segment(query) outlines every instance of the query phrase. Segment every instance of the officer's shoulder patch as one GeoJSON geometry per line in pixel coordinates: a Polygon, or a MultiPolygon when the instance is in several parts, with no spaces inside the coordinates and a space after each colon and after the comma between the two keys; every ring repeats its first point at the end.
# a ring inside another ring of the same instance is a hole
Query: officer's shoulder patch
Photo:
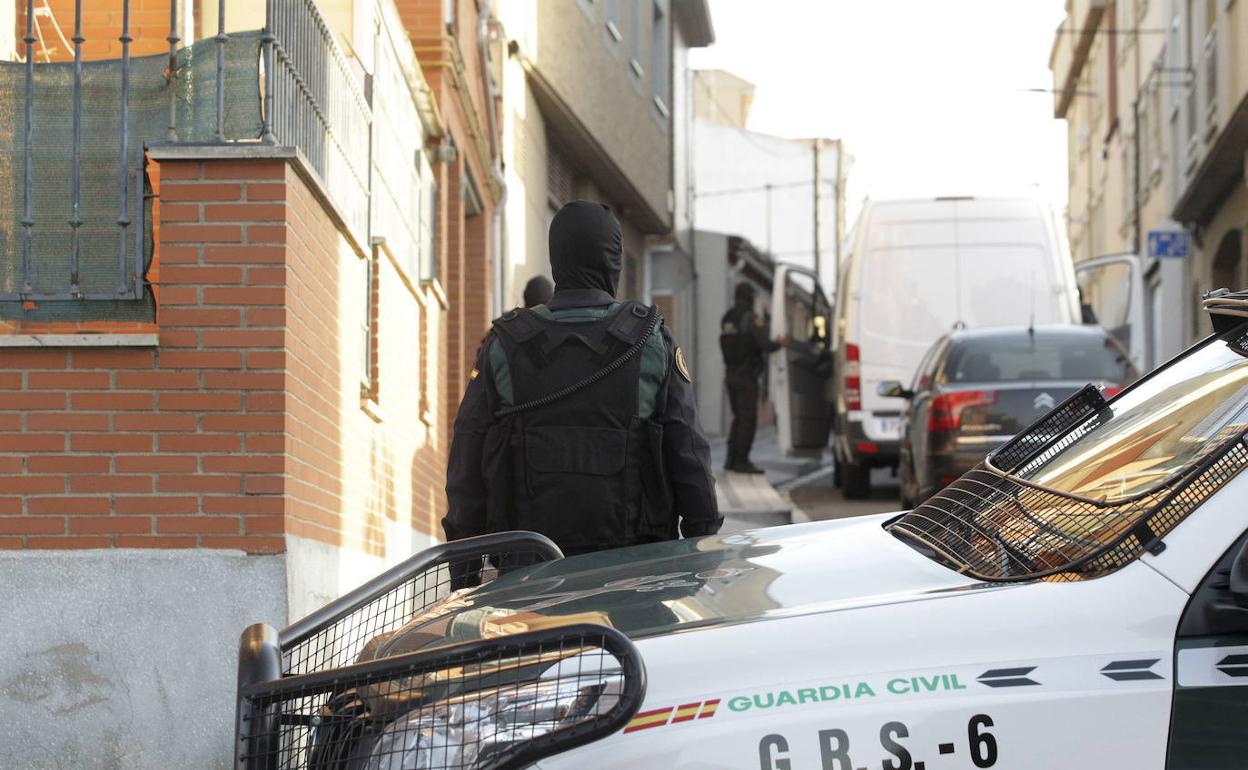
{"type": "Polygon", "coordinates": [[[478,378],[480,372],[478,368],[474,367],[470,373],[470,380],[474,380],[478,378]]]}
{"type": "Polygon", "coordinates": [[[687,382],[691,383],[692,379],[685,355],[682,348],[677,346],[675,350],[675,365],[678,372],[687,382]]]}
{"type": "Polygon", "coordinates": [[[754,321],[755,326],[761,328],[765,325],[765,320],[760,316],[755,316],[754,321]]]}

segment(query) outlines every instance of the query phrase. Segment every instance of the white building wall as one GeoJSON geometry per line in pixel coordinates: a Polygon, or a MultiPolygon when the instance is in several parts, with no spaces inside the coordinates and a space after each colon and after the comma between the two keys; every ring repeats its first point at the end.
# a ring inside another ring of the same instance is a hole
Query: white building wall
{"type": "MultiPolygon", "coordinates": [[[[700,230],[742,235],[764,254],[769,254],[774,260],[814,269],[814,149],[811,141],[791,140],[699,120],[694,122],[695,162],[694,186],[696,227],[700,230]]],[[[836,191],[837,148],[825,145],[822,151],[822,195],[821,274],[825,293],[833,297],[836,268],[835,224],[837,220],[836,191]]]]}
{"type": "Polygon", "coordinates": [[[0,631],[0,712],[5,747],[0,766],[33,770],[67,768],[231,768],[232,763],[238,642],[243,629],[261,621],[280,628],[287,622],[286,555],[249,555],[239,551],[196,549],[101,549],[78,551],[15,551],[0,556],[0,596],[23,598],[6,604],[0,631]]]}

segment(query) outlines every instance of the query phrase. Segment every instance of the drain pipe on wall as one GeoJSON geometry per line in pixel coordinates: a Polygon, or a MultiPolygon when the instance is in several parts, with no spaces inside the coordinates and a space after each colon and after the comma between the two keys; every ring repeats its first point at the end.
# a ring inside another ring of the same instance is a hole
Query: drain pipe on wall
{"type": "Polygon", "coordinates": [[[498,120],[496,105],[500,92],[500,84],[495,81],[489,60],[490,28],[501,34],[501,27],[491,21],[494,9],[494,0],[486,0],[479,11],[478,28],[478,46],[482,70],[487,85],[486,102],[487,121],[493,155],[490,171],[498,185],[499,193],[491,215],[491,254],[494,264],[494,284],[492,316],[497,317],[503,313],[507,295],[506,278],[507,274],[503,252],[502,221],[508,194],[505,177],[502,167],[501,150],[498,134],[498,120]]]}

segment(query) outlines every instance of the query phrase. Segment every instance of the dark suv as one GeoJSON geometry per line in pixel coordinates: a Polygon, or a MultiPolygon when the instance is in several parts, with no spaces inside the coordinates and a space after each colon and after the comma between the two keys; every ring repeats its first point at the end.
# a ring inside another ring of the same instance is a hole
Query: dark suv
{"type": "Polygon", "coordinates": [[[954,331],[938,339],[923,357],[909,389],[894,380],[879,384],[880,395],[905,397],[909,403],[902,416],[899,476],[902,506],[908,508],[921,503],[978,463],[984,456],[1088,383],[1100,385],[1109,397],[1138,377],[1126,351],[1106,331],[1094,326],[1055,325],[1034,327],[1004,327],[954,331]]]}

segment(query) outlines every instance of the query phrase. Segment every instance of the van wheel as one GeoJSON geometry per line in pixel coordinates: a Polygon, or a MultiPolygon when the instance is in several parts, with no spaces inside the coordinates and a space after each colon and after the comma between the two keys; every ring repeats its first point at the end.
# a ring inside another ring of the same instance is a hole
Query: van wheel
{"type": "Polygon", "coordinates": [[[870,478],[870,468],[862,464],[856,463],[846,463],[840,470],[842,493],[846,499],[864,499],[869,497],[871,489],[870,478]]]}
{"type": "Polygon", "coordinates": [[[917,505],[914,499],[905,491],[907,486],[903,483],[900,487],[899,502],[901,509],[906,510],[913,510],[917,505]]]}
{"type": "Polygon", "coordinates": [[[901,467],[899,473],[899,503],[902,509],[911,510],[917,506],[916,496],[911,496],[907,491],[913,487],[917,487],[914,478],[913,472],[907,470],[908,464],[901,467]]]}

